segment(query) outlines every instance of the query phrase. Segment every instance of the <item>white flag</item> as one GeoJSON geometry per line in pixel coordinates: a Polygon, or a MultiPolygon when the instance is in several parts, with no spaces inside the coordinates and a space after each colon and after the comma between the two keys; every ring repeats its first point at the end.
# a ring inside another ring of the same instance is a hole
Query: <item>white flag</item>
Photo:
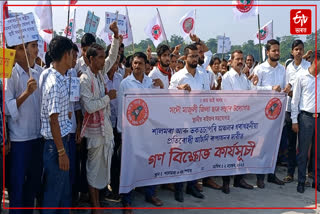
{"type": "Polygon", "coordinates": [[[233,9],[234,14],[235,18],[239,20],[258,15],[258,6],[254,6],[259,4],[257,0],[234,0],[232,4],[236,6],[233,9]]]}
{"type": "Polygon", "coordinates": [[[52,12],[52,7],[50,6],[40,6],[43,5],[51,5],[51,1],[49,0],[45,1],[38,1],[37,5],[35,8],[35,12],[38,20],[39,26],[40,24],[39,30],[39,34],[43,39],[45,42],[49,44],[53,37],[53,31],[52,12]]]}
{"type": "MultiPolygon", "coordinates": [[[[273,39],[273,20],[270,21],[260,29],[260,36],[261,44],[266,44],[268,40],[273,39]]],[[[255,44],[259,44],[259,32],[257,32],[255,36],[254,42],[255,44]]]]}
{"type": "Polygon", "coordinates": [[[183,38],[186,38],[190,33],[194,34],[195,28],[195,16],[196,10],[194,9],[186,14],[181,18],[179,22],[180,26],[180,30],[183,38]]]}
{"type": "Polygon", "coordinates": [[[64,34],[68,36],[66,37],[70,39],[74,42],[76,42],[76,9],[75,7],[71,14],[71,18],[72,17],[69,21],[69,25],[65,28],[64,33],[64,34]]]}
{"type": "Polygon", "coordinates": [[[128,12],[128,8],[126,6],[126,27],[127,25],[126,29],[127,31],[126,35],[127,33],[127,38],[124,37],[123,41],[124,45],[124,46],[128,46],[132,44],[133,42],[133,38],[132,27],[130,21],[128,12]]]}
{"type": "Polygon", "coordinates": [[[231,42],[230,37],[220,36],[217,37],[218,43],[217,41],[218,45],[217,43],[218,47],[217,48],[217,53],[228,53],[231,49],[231,42]]]}
{"type": "Polygon", "coordinates": [[[144,30],[147,36],[152,40],[155,47],[157,47],[161,42],[165,40],[165,35],[163,26],[161,24],[160,17],[158,13],[149,23],[145,28],[144,30]]]}

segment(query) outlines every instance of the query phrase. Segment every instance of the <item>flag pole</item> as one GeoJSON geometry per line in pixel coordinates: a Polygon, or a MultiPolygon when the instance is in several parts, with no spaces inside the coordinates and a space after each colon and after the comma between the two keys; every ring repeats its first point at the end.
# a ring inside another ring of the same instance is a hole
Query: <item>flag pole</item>
{"type": "Polygon", "coordinates": [[[260,16],[258,12],[258,32],[259,46],[259,53],[260,63],[262,63],[262,50],[261,43],[260,28],[260,16]]]}
{"type": "Polygon", "coordinates": [[[68,7],[67,23],[67,26],[66,37],[68,37],[69,31],[69,25],[70,11],[70,0],[67,2],[69,2],[68,7]]]}
{"type": "Polygon", "coordinates": [[[168,40],[165,32],[164,26],[162,22],[162,21],[158,8],[156,8],[156,9],[158,13],[159,18],[161,23],[162,29],[163,27],[163,31],[166,41],[167,45],[169,46],[168,40]]]}

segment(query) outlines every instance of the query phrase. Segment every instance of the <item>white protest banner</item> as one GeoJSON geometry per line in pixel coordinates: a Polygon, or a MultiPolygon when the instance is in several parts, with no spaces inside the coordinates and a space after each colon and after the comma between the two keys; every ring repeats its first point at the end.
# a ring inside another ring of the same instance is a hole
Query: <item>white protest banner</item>
{"type": "Polygon", "coordinates": [[[107,45],[110,43],[111,45],[113,32],[109,29],[110,24],[118,19],[117,23],[119,31],[119,35],[122,35],[123,37],[123,42],[126,47],[132,43],[131,38],[132,40],[132,36],[129,36],[130,29],[128,28],[130,27],[128,23],[127,22],[127,16],[120,14],[116,13],[106,12],[105,15],[105,26],[99,36],[105,41],[107,45]]]}
{"type": "Polygon", "coordinates": [[[100,21],[100,17],[97,16],[93,13],[95,12],[88,11],[85,24],[84,31],[86,33],[91,33],[95,35],[97,31],[98,26],[100,21]]]}
{"type": "Polygon", "coordinates": [[[251,173],[256,174],[273,173],[275,168],[284,119],[284,114],[286,107],[286,94],[269,91],[209,91],[205,92],[195,91],[188,93],[182,91],[141,89],[139,90],[130,90],[125,96],[123,101],[122,124],[122,152],[120,186],[120,193],[126,193],[136,187],[168,183],[173,183],[194,180],[211,176],[221,176],[251,173]]]}
{"type": "Polygon", "coordinates": [[[76,77],[71,77],[70,90],[70,102],[78,102],[80,99],[80,78],[76,77]]]}
{"type": "Polygon", "coordinates": [[[231,42],[230,37],[221,36],[217,36],[217,41],[218,39],[217,46],[217,53],[228,53],[231,49],[231,42]]]}
{"type": "Polygon", "coordinates": [[[8,46],[13,46],[17,45],[22,44],[21,35],[19,25],[17,19],[19,19],[19,22],[21,27],[24,43],[25,43],[38,40],[39,35],[33,14],[34,13],[27,13],[29,14],[22,15],[15,17],[5,19],[5,36],[7,43],[8,46]]]}

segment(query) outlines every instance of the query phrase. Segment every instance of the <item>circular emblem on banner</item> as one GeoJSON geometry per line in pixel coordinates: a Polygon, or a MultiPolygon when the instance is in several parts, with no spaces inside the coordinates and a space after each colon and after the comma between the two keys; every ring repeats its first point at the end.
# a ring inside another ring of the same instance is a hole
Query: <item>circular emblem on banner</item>
{"type": "Polygon", "coordinates": [[[190,17],[186,19],[185,19],[182,26],[185,33],[189,34],[193,28],[194,26],[194,19],[190,17]]]}
{"type": "Polygon", "coordinates": [[[132,101],[128,106],[126,115],[129,123],[134,126],[138,126],[142,125],[147,121],[149,114],[149,112],[147,104],[144,100],[140,99],[136,99],[132,101]]]}
{"type": "Polygon", "coordinates": [[[281,112],[282,107],[282,103],[281,103],[280,99],[276,98],[272,98],[268,103],[265,109],[265,114],[268,119],[273,120],[277,119],[281,112]]]}
{"type": "MultiPolygon", "coordinates": [[[[264,28],[260,30],[260,40],[262,40],[266,39],[267,35],[268,35],[268,31],[267,27],[264,27],[264,28]]],[[[257,34],[257,38],[259,39],[259,34],[257,34]]]]}
{"type": "Polygon", "coordinates": [[[154,25],[152,28],[152,35],[155,40],[158,40],[162,33],[161,28],[159,25],[154,25]]]}
{"type": "Polygon", "coordinates": [[[254,1],[252,0],[237,0],[237,4],[236,7],[240,12],[245,13],[249,12],[252,9],[254,1]]]}

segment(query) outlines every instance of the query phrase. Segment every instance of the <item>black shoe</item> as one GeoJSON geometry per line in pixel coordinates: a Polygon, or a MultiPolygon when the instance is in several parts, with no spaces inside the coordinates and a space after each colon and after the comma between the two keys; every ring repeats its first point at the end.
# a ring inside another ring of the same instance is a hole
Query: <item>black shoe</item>
{"type": "Polygon", "coordinates": [[[271,183],[273,183],[279,185],[284,185],[285,183],[279,179],[274,175],[270,175],[270,177],[269,175],[267,181],[271,183]]]}
{"type": "Polygon", "coordinates": [[[235,182],[234,185],[234,187],[238,187],[246,189],[253,189],[253,186],[246,183],[244,179],[242,179],[238,182],[235,182]]]}
{"type": "Polygon", "coordinates": [[[230,193],[230,189],[228,184],[224,184],[221,189],[223,193],[228,194],[230,193]]]}
{"type": "Polygon", "coordinates": [[[304,193],[304,183],[300,183],[299,181],[297,188],[297,192],[302,193],[304,193]]]}
{"type": "Polygon", "coordinates": [[[203,199],[204,197],[204,195],[199,192],[195,186],[190,186],[192,187],[187,187],[186,193],[189,194],[190,194],[195,197],[198,198],[199,198],[203,199]]]}
{"type": "Polygon", "coordinates": [[[183,192],[181,191],[175,191],[174,196],[176,201],[180,202],[184,202],[183,192]]]}
{"type": "Polygon", "coordinates": [[[264,189],[265,187],[264,180],[260,179],[258,179],[257,182],[257,187],[261,189],[264,189]]]}

